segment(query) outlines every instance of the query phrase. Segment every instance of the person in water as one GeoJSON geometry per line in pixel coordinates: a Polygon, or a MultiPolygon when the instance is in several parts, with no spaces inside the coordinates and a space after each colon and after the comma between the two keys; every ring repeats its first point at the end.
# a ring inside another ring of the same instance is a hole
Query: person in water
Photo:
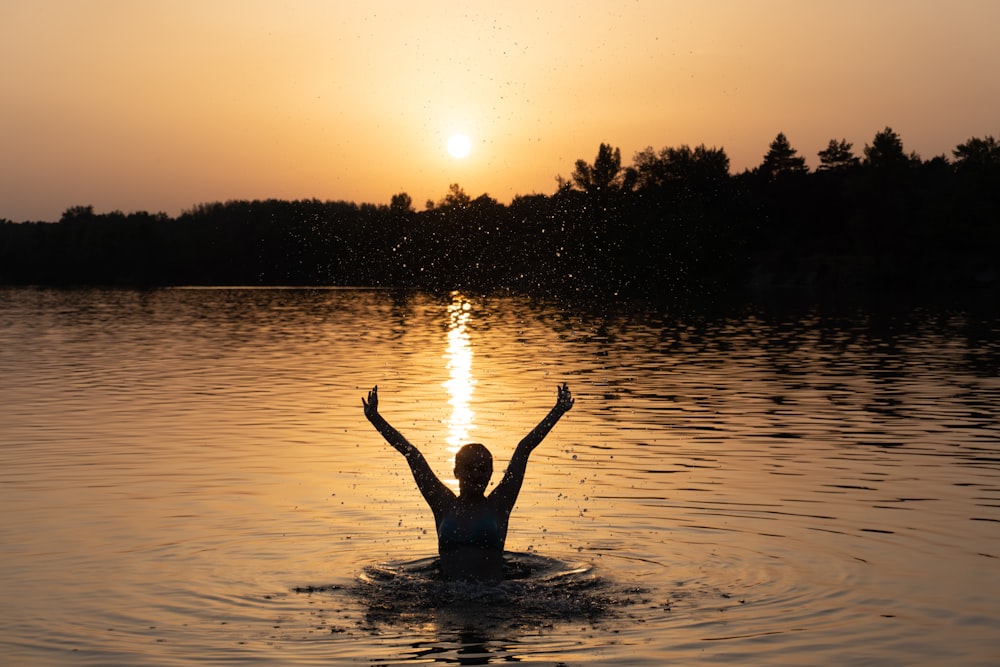
{"type": "Polygon", "coordinates": [[[390,445],[405,456],[419,490],[431,508],[437,529],[440,569],[444,578],[451,580],[474,580],[494,583],[503,579],[503,554],[509,518],[523,482],[529,456],[563,415],[572,408],[574,401],[567,385],[563,383],[558,389],[557,403],[542,420],[518,444],[502,479],[488,495],[484,494],[493,472],[492,456],[484,445],[477,443],[464,445],[456,455],[454,473],[459,483],[458,496],[436,476],[421,453],[381,416],[378,410],[377,385],[369,392],[367,401],[362,398],[365,416],[390,445]]]}

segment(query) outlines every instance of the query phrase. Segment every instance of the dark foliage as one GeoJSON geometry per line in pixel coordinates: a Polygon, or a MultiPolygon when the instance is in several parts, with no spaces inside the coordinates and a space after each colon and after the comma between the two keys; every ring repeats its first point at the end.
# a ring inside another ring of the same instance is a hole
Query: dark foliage
{"type": "Polygon", "coordinates": [[[632,166],[622,166],[619,149],[601,143],[594,164],[578,159],[570,180],[562,180],[553,195],[518,196],[507,206],[484,194],[473,199],[454,183],[446,196],[417,213],[407,193],[394,195],[389,206],[326,201],[236,201],[200,205],[176,217],[142,212],[96,214],[90,206],[71,207],[57,223],[0,221],[0,283],[55,285],[354,285],[495,291],[682,299],[739,293],[747,289],[804,288],[842,292],[901,290],[917,292],[998,287],[1000,252],[1000,148],[994,137],[974,138],[955,148],[953,163],[942,156],[926,161],[905,152],[899,135],[885,127],[857,158],[849,141],[834,139],[820,154],[820,169],[811,173],[783,134],[778,134],[758,168],[731,176],[725,151],[705,146],[647,149],[636,154],[632,166]]]}

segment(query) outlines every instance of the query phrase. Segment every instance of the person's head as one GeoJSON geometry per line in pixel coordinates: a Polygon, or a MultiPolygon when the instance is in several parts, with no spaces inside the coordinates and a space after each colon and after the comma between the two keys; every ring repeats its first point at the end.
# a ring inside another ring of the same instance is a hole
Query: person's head
{"type": "Polygon", "coordinates": [[[472,443],[463,446],[456,455],[454,474],[460,485],[460,491],[476,493],[483,493],[492,475],[493,469],[492,455],[484,445],[477,443],[472,443]]]}

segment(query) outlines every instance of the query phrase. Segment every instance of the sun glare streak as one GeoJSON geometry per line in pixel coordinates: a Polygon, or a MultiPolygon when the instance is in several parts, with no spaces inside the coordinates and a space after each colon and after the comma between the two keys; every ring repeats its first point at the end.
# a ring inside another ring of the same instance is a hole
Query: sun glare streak
{"type": "Polygon", "coordinates": [[[472,353],[467,325],[471,315],[471,304],[460,292],[452,292],[452,301],[448,308],[448,342],[445,357],[450,378],[443,384],[449,394],[449,403],[452,407],[452,413],[448,420],[448,435],[446,439],[449,451],[454,455],[462,445],[468,442],[474,414],[469,406],[475,382],[472,376],[472,353]]]}

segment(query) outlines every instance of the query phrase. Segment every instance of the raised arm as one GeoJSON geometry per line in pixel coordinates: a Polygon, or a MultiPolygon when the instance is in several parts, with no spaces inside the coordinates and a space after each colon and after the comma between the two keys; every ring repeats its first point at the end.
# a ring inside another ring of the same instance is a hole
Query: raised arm
{"type": "Polygon", "coordinates": [[[378,411],[377,385],[369,392],[367,401],[362,398],[365,416],[384,438],[392,446],[406,458],[418,488],[430,506],[436,518],[455,497],[453,492],[434,474],[426,460],[416,447],[411,444],[402,434],[388,423],[378,411]]]}
{"type": "Polygon", "coordinates": [[[508,507],[507,511],[512,508],[522,484],[530,454],[539,444],[564,414],[572,408],[574,400],[567,384],[564,383],[558,387],[558,394],[556,404],[549,412],[518,444],[508,466],[503,478],[494,490],[491,496],[495,494],[500,502],[508,507]]]}

